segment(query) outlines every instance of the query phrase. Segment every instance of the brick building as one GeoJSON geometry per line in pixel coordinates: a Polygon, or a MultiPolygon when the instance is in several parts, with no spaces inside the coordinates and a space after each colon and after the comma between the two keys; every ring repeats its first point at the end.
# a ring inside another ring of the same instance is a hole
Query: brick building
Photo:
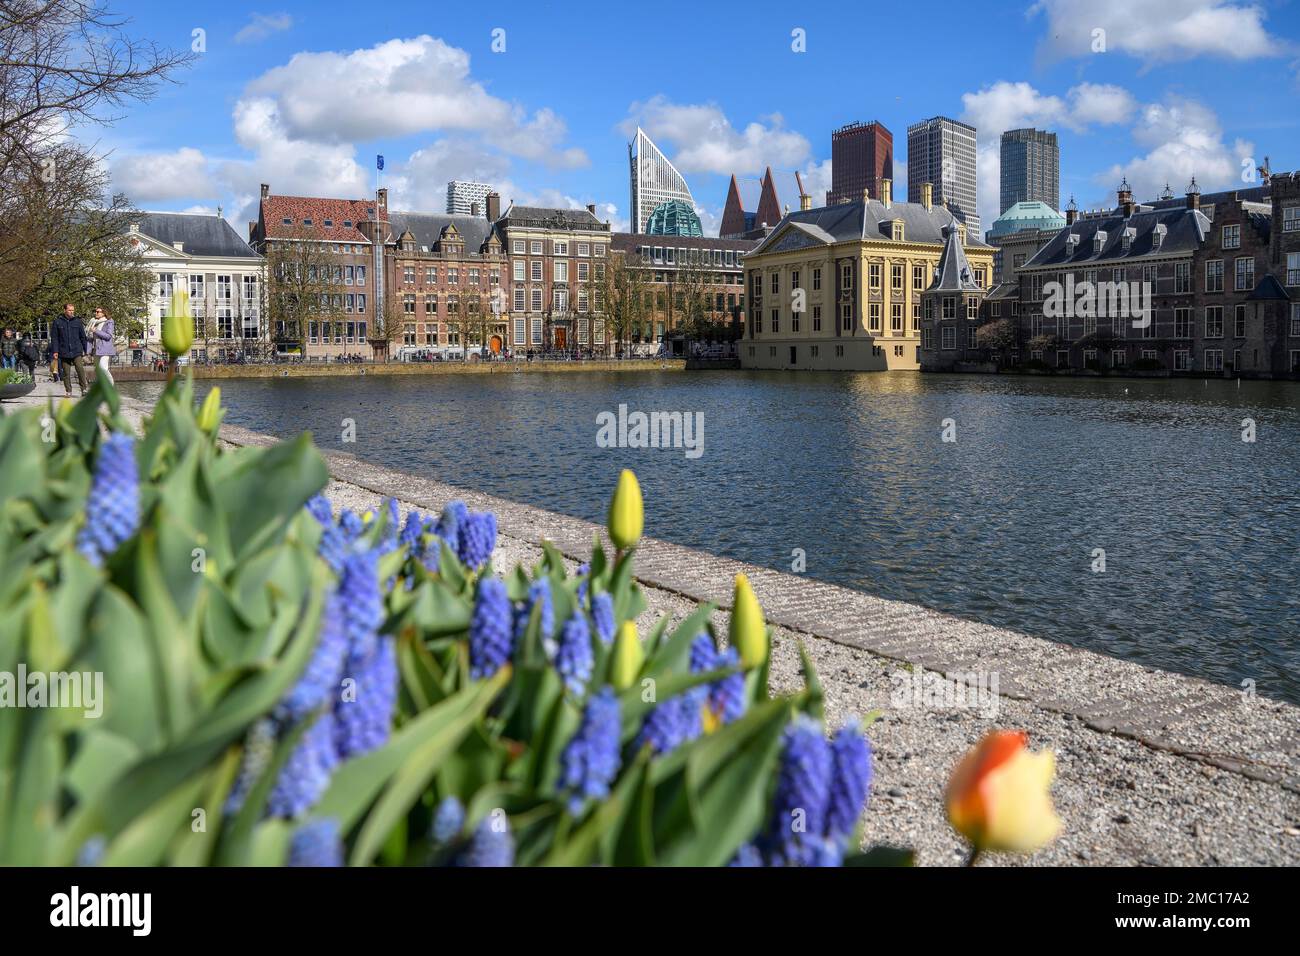
{"type": "Polygon", "coordinates": [[[702,294],[707,304],[707,319],[718,327],[733,327],[737,338],[743,326],[745,304],[743,266],[744,255],[759,245],[757,240],[613,233],[612,252],[629,266],[643,270],[646,296],[644,308],[648,329],[634,331],[633,341],[663,342],[672,338],[685,309],[685,289],[702,294]]]}
{"type": "Polygon", "coordinates": [[[509,337],[512,350],[570,350],[581,348],[603,353],[607,348],[605,324],[598,294],[610,253],[611,234],[609,224],[596,218],[594,204],[580,210],[519,206],[513,205],[494,223],[509,261],[509,280],[503,280],[509,291],[509,337]]]}
{"type": "Polygon", "coordinates": [[[393,212],[390,217],[393,240],[388,249],[386,284],[392,308],[400,311],[402,331],[395,343],[397,357],[429,349],[453,354],[485,347],[495,355],[508,348],[509,304],[501,282],[509,272],[503,243],[491,216],[498,211],[499,199],[494,192],[487,197],[487,216],[393,212]]]}
{"type": "Polygon", "coordinates": [[[882,181],[893,180],[893,134],[877,120],[870,123],[855,122],[846,125],[832,132],[832,184],[826,195],[826,205],[830,206],[859,200],[866,189],[873,198],[881,198],[882,181]]]}

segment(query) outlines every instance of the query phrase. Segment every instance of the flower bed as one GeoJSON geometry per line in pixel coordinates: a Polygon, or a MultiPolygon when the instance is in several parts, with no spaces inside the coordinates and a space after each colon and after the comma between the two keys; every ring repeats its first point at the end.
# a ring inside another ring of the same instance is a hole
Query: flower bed
{"type": "MultiPolygon", "coordinates": [[[[550,547],[534,568],[495,569],[496,517],[452,503],[439,515],[401,514],[391,499],[375,514],[336,513],[320,495],[329,475],[307,436],[268,448],[224,449],[216,442],[222,413],[215,388],[196,414],[188,380],[169,383],[138,438],[120,414],[116,392],[101,378],[82,402],[63,404],[51,419],[36,408],[0,422],[0,671],[101,676],[100,715],[67,707],[0,708],[0,862],[9,864],[202,865],[860,865],[909,862],[903,849],[859,847],[873,769],[865,719],[826,729],[820,683],[805,656],[806,687],[794,696],[771,698],[767,688],[769,632],[748,582],[738,576],[728,635],[715,634],[708,605],[670,629],[665,618],[641,636],[635,623],[646,603],[632,572],[644,514],[635,476],[624,471],[610,503],[610,552],[598,541],[575,574],[550,547]]],[[[977,847],[1030,850],[1056,832],[1047,792],[1051,755],[1030,755],[1015,734],[968,758],[949,792],[950,816],[977,847]]]]}

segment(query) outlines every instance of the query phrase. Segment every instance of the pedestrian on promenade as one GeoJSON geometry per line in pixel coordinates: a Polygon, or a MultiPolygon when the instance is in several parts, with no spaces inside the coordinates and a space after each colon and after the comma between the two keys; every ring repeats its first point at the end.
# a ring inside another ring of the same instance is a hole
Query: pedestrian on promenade
{"type": "Polygon", "coordinates": [[[13,329],[6,327],[0,337],[0,369],[16,369],[18,362],[18,354],[17,339],[13,329]]]}
{"type": "Polygon", "coordinates": [[[35,381],[35,366],[40,359],[40,351],[37,344],[28,331],[24,331],[18,339],[18,360],[25,367],[29,376],[35,381]]]}
{"type": "Polygon", "coordinates": [[[110,359],[116,355],[116,349],[114,344],[115,332],[114,323],[103,308],[95,308],[90,330],[98,366],[97,375],[103,375],[110,384],[114,383],[109,367],[110,359]]]}
{"type": "Polygon", "coordinates": [[[63,312],[52,324],[50,336],[52,356],[58,365],[67,396],[71,398],[71,372],[75,372],[81,395],[86,393],[86,357],[90,346],[84,322],[76,316],[74,304],[67,303],[63,312]]]}

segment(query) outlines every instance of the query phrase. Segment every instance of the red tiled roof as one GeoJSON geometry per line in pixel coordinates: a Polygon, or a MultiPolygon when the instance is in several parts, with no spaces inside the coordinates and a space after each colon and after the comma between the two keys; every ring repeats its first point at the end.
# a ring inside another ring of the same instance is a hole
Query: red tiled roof
{"type": "Polygon", "coordinates": [[[375,201],[271,195],[261,200],[261,215],[267,239],[294,237],[305,228],[311,229],[309,234],[322,240],[344,242],[368,242],[367,238],[358,227],[360,223],[374,218],[375,201]],[[313,220],[309,228],[302,225],[304,219],[313,220]],[[332,226],[325,226],[325,220],[331,220],[332,226]],[[293,224],[285,224],[284,219],[291,219],[293,224]],[[351,222],[352,226],[344,226],[344,222],[351,222]]]}

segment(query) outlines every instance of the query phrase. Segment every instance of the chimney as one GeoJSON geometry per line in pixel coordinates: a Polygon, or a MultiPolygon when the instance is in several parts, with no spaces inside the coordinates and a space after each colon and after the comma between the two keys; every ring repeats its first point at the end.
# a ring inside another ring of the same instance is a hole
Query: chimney
{"type": "Polygon", "coordinates": [[[494,222],[500,218],[500,195],[494,191],[489,193],[486,198],[486,211],[487,219],[494,222]]]}
{"type": "Polygon", "coordinates": [[[1075,199],[1072,195],[1065,214],[1066,222],[1067,226],[1073,225],[1077,221],[1079,211],[1075,199]]]}
{"type": "Polygon", "coordinates": [[[268,198],[269,194],[269,184],[262,183],[260,186],[260,198],[264,200],[268,198]]]}
{"type": "Polygon", "coordinates": [[[800,195],[800,211],[811,210],[811,196],[805,193],[800,195]]]}
{"type": "Polygon", "coordinates": [[[377,190],[376,217],[378,221],[386,221],[388,213],[387,206],[387,201],[388,191],[386,187],[382,187],[377,190]]]}
{"type": "Polygon", "coordinates": [[[480,215],[480,207],[479,203],[475,201],[470,203],[470,212],[472,216],[477,217],[480,215]]]}
{"type": "Polygon", "coordinates": [[[1189,210],[1199,210],[1201,194],[1200,189],[1193,177],[1186,193],[1186,208],[1189,210]]]}
{"type": "Polygon", "coordinates": [[[887,209],[891,208],[892,200],[892,180],[888,178],[882,178],[880,182],[881,200],[883,206],[887,209]]]}
{"type": "Polygon", "coordinates": [[[596,206],[593,202],[586,205],[587,212],[594,216],[596,211],[596,206]]]}
{"type": "Polygon", "coordinates": [[[1117,195],[1118,205],[1120,210],[1126,217],[1132,214],[1133,207],[1132,192],[1125,176],[1118,188],[1117,195]]]}
{"type": "Polygon", "coordinates": [[[921,200],[922,204],[927,211],[931,210],[933,198],[933,187],[931,183],[927,182],[921,184],[921,200]]]}

